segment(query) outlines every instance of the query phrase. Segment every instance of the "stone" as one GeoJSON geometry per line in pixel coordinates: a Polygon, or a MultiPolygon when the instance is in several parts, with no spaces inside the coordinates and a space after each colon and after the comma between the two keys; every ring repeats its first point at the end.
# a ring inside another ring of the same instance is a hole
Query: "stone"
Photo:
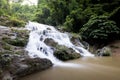
{"type": "Polygon", "coordinates": [[[46,45],[53,47],[57,47],[55,46],[59,44],[56,42],[51,38],[46,38],[48,39],[44,39],[46,40],[44,41],[46,45]]]}
{"type": "Polygon", "coordinates": [[[108,47],[103,47],[102,49],[98,49],[97,52],[97,56],[111,56],[112,54],[111,49],[108,47]]]}
{"type": "Polygon", "coordinates": [[[53,65],[51,61],[47,59],[35,58],[29,58],[25,59],[18,63],[13,64],[13,66],[12,66],[10,71],[13,76],[18,76],[19,77],[23,76],[36,72],[44,70],[49,68],[53,65]]]}
{"type": "Polygon", "coordinates": [[[35,58],[30,58],[30,55],[29,57],[27,50],[26,52],[24,48],[26,44],[26,43],[28,40],[28,31],[22,29],[16,28],[17,29],[13,28],[10,28],[2,26],[0,26],[0,80],[16,80],[20,78],[18,77],[29,75],[27,74],[32,74],[32,73],[44,70],[49,68],[53,65],[51,61],[47,59],[35,58]],[[15,39],[14,37],[15,35],[15,39]],[[24,43],[25,41],[25,45],[24,43]],[[7,73],[6,72],[7,70],[7,73]],[[7,75],[7,78],[6,76],[7,75]]]}
{"type": "Polygon", "coordinates": [[[54,56],[59,59],[63,61],[67,61],[68,60],[80,58],[82,56],[80,54],[75,52],[72,48],[68,48],[64,46],[58,46],[54,53],[54,56]]]}

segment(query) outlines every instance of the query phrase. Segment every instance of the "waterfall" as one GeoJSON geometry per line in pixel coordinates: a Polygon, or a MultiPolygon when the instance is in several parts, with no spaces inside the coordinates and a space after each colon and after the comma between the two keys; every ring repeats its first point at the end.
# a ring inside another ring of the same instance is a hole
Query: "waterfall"
{"type": "Polygon", "coordinates": [[[52,26],[41,24],[34,22],[30,22],[28,23],[27,23],[26,27],[29,31],[30,29],[29,40],[29,41],[26,47],[26,49],[29,53],[30,56],[34,58],[35,57],[45,58],[50,59],[54,64],[58,64],[56,63],[60,62],[57,58],[56,60],[56,56],[55,58],[53,54],[54,53],[54,49],[50,46],[46,45],[44,41],[46,38],[50,38],[52,39],[60,45],[63,45],[69,48],[75,49],[74,50],[78,53],[80,53],[80,55],[85,56],[95,56],[82,47],[73,45],[71,42],[69,37],[67,33],[62,33],[60,32],[52,26]]]}

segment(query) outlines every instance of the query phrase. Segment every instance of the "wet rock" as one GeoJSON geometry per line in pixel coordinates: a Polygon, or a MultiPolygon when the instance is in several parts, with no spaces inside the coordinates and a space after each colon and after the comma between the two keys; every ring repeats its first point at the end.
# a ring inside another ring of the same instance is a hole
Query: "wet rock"
{"type": "Polygon", "coordinates": [[[84,46],[83,47],[88,50],[89,50],[89,45],[86,41],[82,41],[82,43],[84,46]]]}
{"type": "MultiPolygon", "coordinates": [[[[0,71],[2,71],[0,74],[0,80],[10,80],[8,79],[12,80],[16,80],[20,78],[19,77],[25,76],[31,74],[35,72],[41,71],[49,68],[53,66],[51,65],[53,65],[51,61],[47,59],[35,58],[31,58],[27,56],[28,57],[18,55],[14,55],[8,56],[10,55],[5,55],[5,57],[8,57],[13,59],[8,62],[10,62],[9,67],[4,66],[4,68],[0,66],[0,71]],[[7,74],[7,78],[6,76],[7,74]]],[[[2,64],[2,66],[8,64],[6,63],[7,64],[2,64]]]]}
{"type": "Polygon", "coordinates": [[[70,39],[72,43],[76,46],[84,47],[86,46],[82,43],[80,43],[84,41],[81,41],[81,37],[79,35],[75,34],[69,34],[70,39]]]}
{"type": "Polygon", "coordinates": [[[12,74],[12,75],[20,77],[23,76],[36,72],[44,70],[49,68],[53,65],[51,61],[47,59],[33,58],[27,58],[29,59],[25,59],[20,63],[18,63],[14,64],[14,68],[13,66],[10,71],[12,74]]]}
{"type": "Polygon", "coordinates": [[[13,78],[9,72],[7,71],[3,73],[3,77],[2,80],[13,80],[13,78]]]}
{"type": "Polygon", "coordinates": [[[3,69],[9,68],[13,57],[11,56],[13,55],[7,54],[3,54],[1,55],[0,56],[0,68],[3,69]]]}
{"type": "Polygon", "coordinates": [[[68,48],[64,46],[58,46],[54,53],[54,56],[63,61],[74,59],[80,58],[82,56],[80,54],[75,52],[72,48],[68,48]]]}
{"type": "Polygon", "coordinates": [[[98,49],[97,52],[97,56],[111,56],[112,53],[110,48],[108,47],[103,47],[102,49],[98,49]]]}
{"type": "Polygon", "coordinates": [[[81,43],[80,42],[78,38],[76,38],[72,37],[71,39],[72,43],[76,46],[84,47],[85,46],[81,43]]]}
{"type": "Polygon", "coordinates": [[[59,44],[52,39],[50,38],[46,38],[48,39],[44,39],[46,40],[44,41],[46,45],[54,47],[57,47],[55,46],[59,44]]]}
{"type": "Polygon", "coordinates": [[[54,39],[48,38],[44,41],[49,47],[50,45],[52,49],[53,47],[54,52],[54,56],[59,59],[63,61],[74,59],[76,59],[82,56],[80,54],[75,52],[72,48],[68,48],[64,46],[60,45],[53,40],[54,39]]]}
{"type": "Polygon", "coordinates": [[[34,58],[30,58],[28,55],[28,52],[24,50],[24,48],[28,40],[28,34],[29,32],[25,30],[16,28],[17,29],[13,28],[9,28],[1,26],[0,27],[0,80],[12,80],[10,79],[15,80],[21,76],[24,76],[35,72],[44,70],[52,66],[53,65],[51,61],[47,59],[34,58]],[[6,72],[7,70],[7,73],[6,72]],[[7,78],[6,76],[7,75],[7,78]]]}
{"type": "Polygon", "coordinates": [[[48,27],[47,30],[51,30],[52,29],[48,27]]]}

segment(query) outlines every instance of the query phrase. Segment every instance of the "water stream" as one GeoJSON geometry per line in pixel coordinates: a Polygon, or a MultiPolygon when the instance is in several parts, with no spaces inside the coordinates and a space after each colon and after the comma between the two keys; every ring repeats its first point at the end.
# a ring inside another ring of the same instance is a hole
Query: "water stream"
{"type": "Polygon", "coordinates": [[[25,77],[21,78],[21,80],[120,80],[120,58],[118,57],[87,57],[90,56],[95,56],[93,55],[82,47],[84,45],[80,45],[79,47],[72,44],[69,37],[67,33],[62,33],[57,30],[52,26],[45,25],[33,22],[29,22],[26,26],[27,29],[30,30],[30,34],[29,41],[27,45],[26,49],[29,53],[30,56],[34,58],[35,57],[45,58],[49,59],[54,63],[52,64],[57,65],[59,66],[54,66],[49,69],[48,69],[44,71],[29,75],[25,77]],[[53,56],[54,49],[51,47],[45,44],[44,41],[47,38],[51,38],[60,45],[63,45],[67,47],[72,48],[77,52],[81,54],[83,56],[87,56],[76,60],[73,60],[65,62],[64,63],[60,61],[53,56]],[[75,66],[70,66],[73,65],[75,66]],[[67,68],[66,66],[67,64],[67,68]]]}
{"type": "MultiPolygon", "coordinates": [[[[53,54],[54,50],[54,48],[45,44],[45,39],[49,38],[49,39],[51,38],[52,39],[60,45],[63,45],[69,48],[71,48],[81,55],[84,56],[95,56],[82,47],[83,45],[76,46],[72,44],[69,37],[67,33],[62,33],[60,32],[52,26],[42,24],[34,22],[29,22],[26,26],[27,29],[30,30],[29,41],[27,45],[26,50],[30,53],[28,54],[32,57],[35,57],[46,58],[50,60],[56,65],[66,65],[68,64],[63,64],[62,62],[55,58],[53,54]]],[[[70,66],[69,63],[68,65],[70,66]]]]}
{"type": "MultiPolygon", "coordinates": [[[[120,57],[83,57],[81,58],[76,60],[68,61],[71,63],[75,63],[80,65],[80,66],[76,68],[77,67],[68,67],[56,66],[51,68],[44,71],[29,75],[21,79],[22,80],[120,80],[120,57]]],[[[68,63],[67,61],[66,63],[68,63]]]]}

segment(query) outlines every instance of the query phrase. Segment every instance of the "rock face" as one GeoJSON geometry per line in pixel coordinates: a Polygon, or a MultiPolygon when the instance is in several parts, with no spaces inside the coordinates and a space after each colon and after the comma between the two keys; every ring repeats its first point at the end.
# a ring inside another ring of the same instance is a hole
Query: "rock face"
{"type": "Polygon", "coordinates": [[[29,74],[40,71],[47,69],[51,67],[53,66],[51,65],[53,65],[51,61],[47,59],[35,58],[29,58],[29,56],[27,57],[24,56],[26,55],[22,56],[24,55],[19,56],[21,55],[11,55],[5,54],[1,56],[0,61],[0,69],[2,69],[2,72],[0,78],[1,76],[0,80],[17,80],[19,77],[28,75],[29,74]],[[7,75],[8,77],[5,76],[7,75]]]}
{"type": "Polygon", "coordinates": [[[47,59],[35,58],[31,58],[28,56],[28,52],[24,50],[24,48],[28,40],[28,36],[29,32],[27,30],[18,28],[9,28],[4,26],[0,26],[0,80],[15,80],[19,77],[27,75],[35,72],[44,70],[52,66],[53,65],[51,61],[47,59]]]}
{"type": "Polygon", "coordinates": [[[22,60],[20,63],[17,63],[13,64],[10,70],[10,73],[14,76],[20,77],[23,76],[36,72],[44,70],[49,68],[53,65],[51,61],[47,59],[33,58],[30,58],[22,60]]]}

